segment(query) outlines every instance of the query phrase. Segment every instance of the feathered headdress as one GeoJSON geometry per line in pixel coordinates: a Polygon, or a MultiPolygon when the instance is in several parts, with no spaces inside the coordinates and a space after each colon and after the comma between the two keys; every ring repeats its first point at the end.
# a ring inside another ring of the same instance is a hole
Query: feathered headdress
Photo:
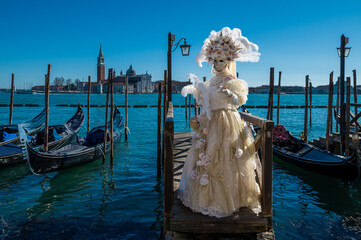
{"type": "Polygon", "coordinates": [[[201,50],[196,57],[196,61],[199,66],[202,67],[202,62],[206,61],[210,63],[215,59],[219,57],[223,59],[228,61],[253,62],[258,62],[260,54],[258,51],[258,46],[255,44],[250,42],[247,38],[242,36],[241,30],[237,28],[232,29],[225,27],[219,32],[212,31],[207,39],[205,40],[201,50]]]}

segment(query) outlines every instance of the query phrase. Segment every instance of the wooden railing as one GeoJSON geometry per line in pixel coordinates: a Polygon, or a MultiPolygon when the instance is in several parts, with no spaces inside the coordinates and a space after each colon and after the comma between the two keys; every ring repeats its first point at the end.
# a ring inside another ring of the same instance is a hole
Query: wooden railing
{"type": "Polygon", "coordinates": [[[254,126],[260,127],[260,130],[258,134],[255,139],[256,153],[260,147],[262,147],[261,162],[261,173],[257,175],[259,180],[261,191],[261,201],[262,215],[267,216],[272,216],[272,183],[273,175],[272,171],[273,157],[273,145],[272,138],[274,126],[274,122],[270,120],[267,120],[251,114],[250,113],[240,112],[241,117],[247,122],[251,123],[254,126]]]}
{"type": "Polygon", "coordinates": [[[165,120],[164,133],[164,157],[165,155],[164,162],[164,225],[166,229],[169,229],[169,220],[173,213],[174,194],[173,183],[174,154],[173,153],[174,131],[174,117],[173,106],[172,102],[169,102],[169,106],[167,111],[167,115],[165,120]]]}

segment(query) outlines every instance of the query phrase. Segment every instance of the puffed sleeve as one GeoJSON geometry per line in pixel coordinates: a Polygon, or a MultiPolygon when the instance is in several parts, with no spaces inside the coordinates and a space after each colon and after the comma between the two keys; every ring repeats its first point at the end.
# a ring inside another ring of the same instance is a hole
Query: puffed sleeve
{"type": "Polygon", "coordinates": [[[248,85],[244,80],[238,79],[233,79],[228,81],[223,85],[238,97],[239,103],[241,105],[245,104],[247,100],[248,90],[248,85]]]}

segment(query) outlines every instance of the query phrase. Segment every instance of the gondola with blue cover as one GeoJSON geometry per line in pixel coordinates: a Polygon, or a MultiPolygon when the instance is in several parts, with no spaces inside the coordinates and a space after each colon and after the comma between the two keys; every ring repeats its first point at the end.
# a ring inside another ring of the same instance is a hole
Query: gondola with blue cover
{"type": "MultiPolygon", "coordinates": [[[[24,129],[25,139],[27,137],[26,144],[40,150],[43,149],[44,139],[44,130],[38,131],[32,137],[28,135],[32,132],[28,130],[31,124],[27,123],[23,125],[19,124],[17,131],[18,140],[12,141],[14,142],[8,141],[6,144],[0,145],[0,168],[6,167],[27,162],[23,155],[26,153],[25,146],[21,146],[18,132],[22,132],[19,128],[24,129]]],[[[80,130],[85,118],[84,114],[80,106],[79,106],[76,112],[72,118],[65,123],[61,125],[55,125],[49,126],[49,130],[48,147],[49,150],[61,148],[63,146],[73,141],[76,133],[80,130]]],[[[44,117],[42,117],[42,121],[44,122],[44,117]]],[[[37,119],[40,115],[36,117],[37,119]]],[[[33,130],[32,133],[35,133],[33,130]]]]}
{"type": "MultiPolygon", "coordinates": [[[[104,126],[94,127],[84,138],[77,139],[77,142],[71,143],[61,148],[46,152],[39,151],[28,145],[28,161],[31,171],[35,174],[44,174],[91,162],[103,157],[110,149],[109,132],[107,134],[108,139],[105,153],[103,152],[104,140],[104,126]]],[[[113,146],[117,146],[119,144],[124,128],[124,121],[118,109],[115,107],[113,122],[113,146]]],[[[108,130],[110,125],[108,121],[108,130]]]]}
{"type": "Polygon", "coordinates": [[[276,125],[274,130],[273,139],[273,153],[280,159],[291,163],[306,169],[328,175],[352,179],[357,177],[359,170],[357,166],[355,154],[353,153],[347,157],[334,154],[331,152],[317,147],[310,143],[306,143],[296,138],[290,133],[286,129],[283,125],[276,125]]]}

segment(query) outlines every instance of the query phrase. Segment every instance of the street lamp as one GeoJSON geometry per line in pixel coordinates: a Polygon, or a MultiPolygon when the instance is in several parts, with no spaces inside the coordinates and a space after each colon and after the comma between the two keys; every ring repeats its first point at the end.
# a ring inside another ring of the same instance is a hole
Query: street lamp
{"type": "Polygon", "coordinates": [[[345,86],[345,78],[344,74],[345,66],[345,59],[349,54],[351,48],[350,47],[346,47],[346,45],[349,41],[349,38],[342,35],[341,38],[341,44],[339,48],[337,48],[338,54],[340,58],[340,86],[341,84],[340,93],[340,102],[341,110],[340,119],[341,117],[340,126],[341,143],[340,152],[342,156],[343,154],[343,150],[342,146],[344,145],[345,141],[346,134],[345,133],[345,125],[346,125],[344,100],[345,86]]]}
{"type": "MultiPolygon", "coordinates": [[[[345,53],[345,57],[348,57],[351,47],[345,47],[344,53],[345,51],[344,55],[345,53]]],[[[341,48],[337,48],[339,58],[340,56],[341,58],[341,48]]]]}
{"type": "Polygon", "coordinates": [[[188,45],[185,38],[182,38],[175,44],[172,43],[175,41],[175,35],[172,35],[169,31],[168,36],[168,52],[167,56],[168,56],[167,62],[168,78],[168,101],[172,101],[172,80],[171,61],[171,54],[177,49],[179,45],[182,40],[184,41],[184,44],[180,45],[181,51],[183,56],[189,56],[190,49],[190,45],[188,45]],[[176,47],[173,49],[171,48],[176,47]]]}

